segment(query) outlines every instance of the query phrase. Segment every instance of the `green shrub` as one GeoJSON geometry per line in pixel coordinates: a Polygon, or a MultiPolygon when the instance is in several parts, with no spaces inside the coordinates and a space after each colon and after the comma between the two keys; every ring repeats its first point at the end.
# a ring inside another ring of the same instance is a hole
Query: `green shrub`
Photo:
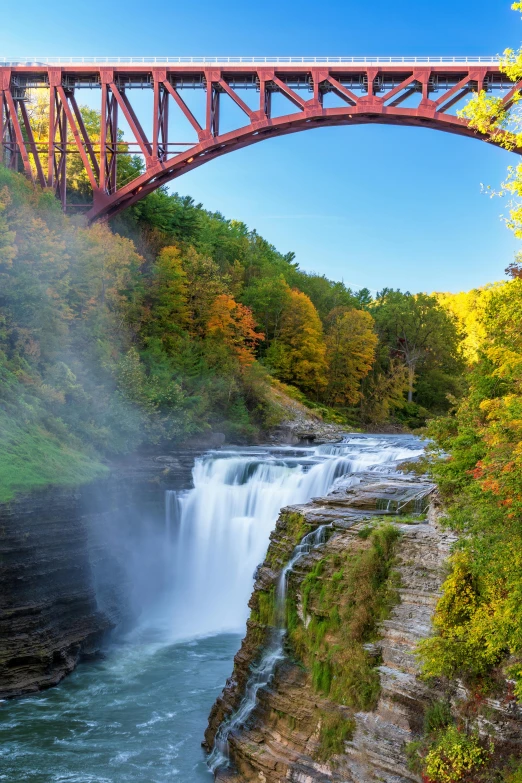
{"type": "Polygon", "coordinates": [[[340,712],[326,712],[322,711],[320,716],[321,726],[320,724],[319,747],[314,757],[320,761],[328,761],[332,756],[342,754],[345,749],[345,742],[352,739],[356,727],[355,720],[350,717],[348,718],[340,712]]]}
{"type": "Polygon", "coordinates": [[[65,486],[76,486],[104,476],[108,473],[107,468],[98,461],[88,456],[51,433],[37,422],[17,422],[6,416],[0,409],[0,502],[9,502],[16,494],[52,485],[65,486]]]}
{"type": "Polygon", "coordinates": [[[441,700],[433,703],[426,709],[424,717],[424,730],[425,734],[430,734],[446,727],[452,722],[451,704],[445,700],[441,700]]]}
{"type": "Polygon", "coordinates": [[[440,733],[430,749],[427,753],[424,762],[424,774],[434,783],[457,783],[477,771],[486,764],[491,754],[491,748],[484,747],[477,734],[468,734],[457,726],[450,726],[440,733]]]}
{"type": "Polygon", "coordinates": [[[520,760],[511,759],[504,771],[503,778],[504,783],[522,783],[522,761],[520,760]]]}

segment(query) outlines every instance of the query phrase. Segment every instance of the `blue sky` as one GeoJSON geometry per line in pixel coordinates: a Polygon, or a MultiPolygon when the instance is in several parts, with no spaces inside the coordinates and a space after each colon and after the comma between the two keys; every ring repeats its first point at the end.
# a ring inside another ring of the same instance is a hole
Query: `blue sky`
{"type": "MultiPolygon", "coordinates": [[[[211,208],[254,227],[284,253],[293,249],[301,266],[358,287],[380,288],[390,286],[413,290],[463,290],[501,278],[518,245],[499,218],[508,205],[481,194],[481,183],[497,185],[515,156],[482,143],[431,130],[380,126],[324,128],[270,140],[220,158],[178,179],[175,188],[211,208]]],[[[116,5],[96,0],[81,4],[52,0],[46,4],[30,0],[18,4],[5,0],[9,7],[0,27],[0,56],[76,55],[490,55],[519,44],[522,30],[520,18],[504,0],[439,0],[435,3],[380,0],[333,0],[325,5],[307,0],[253,3],[201,0],[197,3],[131,2],[116,5]]]]}

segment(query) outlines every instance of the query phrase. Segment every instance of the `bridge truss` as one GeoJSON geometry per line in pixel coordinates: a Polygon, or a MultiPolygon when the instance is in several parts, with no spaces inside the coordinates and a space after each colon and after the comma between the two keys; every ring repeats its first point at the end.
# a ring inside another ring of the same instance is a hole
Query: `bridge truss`
{"type": "Polygon", "coordinates": [[[42,186],[54,189],[65,210],[67,199],[67,160],[69,155],[79,155],[92,189],[93,201],[87,213],[89,221],[116,214],[163,184],[223,154],[272,137],[316,127],[376,123],[427,127],[498,143],[498,139],[479,134],[455,114],[455,108],[471,91],[500,91],[504,104],[508,107],[522,87],[507,80],[495,59],[477,58],[376,58],[231,58],[227,60],[196,58],[142,58],[135,62],[130,57],[98,62],[81,57],[49,62],[0,62],[0,158],[10,169],[22,169],[42,186]],[[99,135],[90,134],[79,107],[78,92],[87,89],[98,91],[101,122],[99,135]],[[43,143],[36,136],[30,108],[35,89],[45,91],[49,122],[48,140],[43,143]],[[144,170],[130,182],[118,181],[118,155],[131,152],[141,156],[144,170]],[[228,98],[240,111],[242,118],[232,130],[221,130],[221,103],[228,98]],[[194,134],[193,142],[182,143],[173,136],[171,117],[176,112],[182,116],[194,134]],[[135,98],[140,90],[147,90],[153,96],[145,118],[139,119],[135,98]],[[186,97],[192,90],[202,90],[204,105],[199,117],[190,107],[186,97]],[[123,120],[132,137],[122,144],[118,134],[118,122],[123,120]],[[287,109],[281,114],[273,111],[276,94],[286,99],[287,109]]]}

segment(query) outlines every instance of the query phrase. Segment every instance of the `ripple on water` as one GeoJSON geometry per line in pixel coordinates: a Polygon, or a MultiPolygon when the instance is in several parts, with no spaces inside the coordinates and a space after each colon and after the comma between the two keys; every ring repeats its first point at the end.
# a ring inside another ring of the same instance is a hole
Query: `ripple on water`
{"type": "Polygon", "coordinates": [[[228,634],[200,639],[192,643],[169,646],[150,654],[150,648],[143,648],[125,651],[125,663],[120,660],[121,648],[110,651],[104,661],[82,665],[56,688],[41,695],[3,704],[0,710],[0,781],[11,783],[174,783],[212,783],[200,745],[209,712],[229,673],[233,657],[240,644],[241,636],[228,634]],[[126,679],[122,674],[126,668],[132,669],[133,677],[126,679]]]}

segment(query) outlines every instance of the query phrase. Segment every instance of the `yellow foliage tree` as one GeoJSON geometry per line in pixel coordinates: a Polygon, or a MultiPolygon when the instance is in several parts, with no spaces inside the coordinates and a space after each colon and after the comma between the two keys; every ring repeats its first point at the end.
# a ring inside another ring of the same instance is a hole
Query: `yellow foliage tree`
{"type": "Polygon", "coordinates": [[[279,337],[273,341],[267,353],[267,362],[272,366],[277,377],[285,382],[296,385],[305,392],[317,395],[327,387],[327,371],[326,348],[322,325],[317,311],[309,297],[295,288],[290,293],[282,316],[279,337]]]}
{"type": "Polygon", "coordinates": [[[488,285],[482,288],[456,294],[448,293],[436,293],[435,295],[439,303],[457,319],[462,338],[458,348],[468,363],[475,363],[478,359],[479,351],[486,341],[487,333],[484,323],[484,315],[492,294],[502,283],[488,285]]]}
{"type": "Polygon", "coordinates": [[[329,404],[342,405],[354,405],[361,399],[360,382],[369,372],[374,362],[378,338],[374,330],[374,321],[369,312],[360,310],[341,308],[335,308],[328,316],[329,327],[326,340],[328,367],[328,379],[327,400],[329,404]]]}
{"type": "MultiPolygon", "coordinates": [[[[45,165],[47,144],[49,140],[49,94],[47,89],[38,89],[31,90],[27,108],[35,141],[41,158],[45,165]]],[[[91,184],[80,155],[77,150],[74,135],[68,123],[67,136],[67,179],[73,201],[79,202],[90,201],[92,194],[91,184]]],[[[143,164],[139,157],[128,153],[128,144],[123,141],[123,132],[118,129],[118,145],[117,176],[118,186],[122,186],[140,173],[143,168],[143,164]]],[[[101,112],[84,105],[79,107],[83,121],[99,163],[99,157],[101,126],[101,112]]],[[[36,173],[36,165],[33,154],[29,151],[29,158],[32,168],[36,173]]]]}
{"type": "Polygon", "coordinates": [[[181,252],[177,246],[167,246],[160,251],[151,272],[149,290],[145,301],[143,330],[149,337],[158,338],[167,350],[175,350],[176,341],[183,329],[188,328],[190,316],[188,306],[188,289],[187,276],[183,266],[181,252]]]}

